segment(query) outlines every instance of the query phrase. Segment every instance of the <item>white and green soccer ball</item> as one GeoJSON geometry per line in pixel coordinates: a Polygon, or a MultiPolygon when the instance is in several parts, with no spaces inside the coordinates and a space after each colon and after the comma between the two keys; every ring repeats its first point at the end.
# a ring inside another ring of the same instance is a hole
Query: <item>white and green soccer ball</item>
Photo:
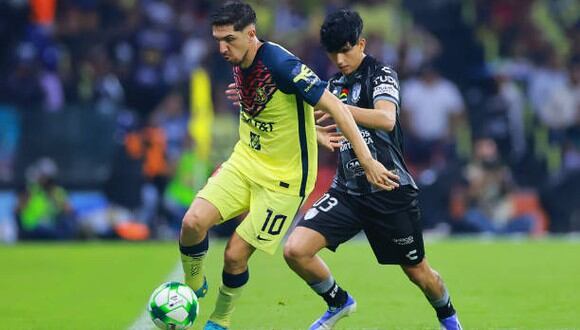
{"type": "Polygon", "coordinates": [[[176,282],[166,282],[157,288],[152,294],[149,300],[148,306],[148,310],[151,317],[156,326],[161,329],[165,329],[178,330],[187,329],[192,326],[199,313],[199,307],[198,300],[193,290],[184,284],[176,282]]]}

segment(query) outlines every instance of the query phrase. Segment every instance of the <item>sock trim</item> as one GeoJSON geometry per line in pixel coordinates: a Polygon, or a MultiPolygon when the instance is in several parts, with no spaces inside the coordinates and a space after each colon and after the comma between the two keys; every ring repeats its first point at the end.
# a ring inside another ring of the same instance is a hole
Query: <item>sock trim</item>
{"type": "Polygon", "coordinates": [[[444,288],[443,296],[437,299],[433,300],[429,299],[430,304],[435,308],[443,307],[445,306],[449,303],[450,299],[450,297],[447,290],[445,289],[444,288]]]}
{"type": "Polygon", "coordinates": [[[248,269],[242,273],[238,274],[231,274],[224,271],[222,273],[222,281],[224,285],[230,288],[238,288],[244,285],[248,282],[249,278],[249,271],[248,269]]]}
{"type": "Polygon", "coordinates": [[[324,280],[319,282],[309,283],[308,284],[315,292],[319,294],[323,294],[327,292],[331,289],[332,289],[335,283],[335,281],[332,275],[331,276],[324,280]]]}
{"type": "Polygon", "coordinates": [[[190,246],[186,246],[182,245],[181,240],[179,243],[179,248],[181,253],[188,256],[195,257],[205,255],[209,247],[209,241],[207,233],[205,237],[202,241],[197,244],[190,246]]]}

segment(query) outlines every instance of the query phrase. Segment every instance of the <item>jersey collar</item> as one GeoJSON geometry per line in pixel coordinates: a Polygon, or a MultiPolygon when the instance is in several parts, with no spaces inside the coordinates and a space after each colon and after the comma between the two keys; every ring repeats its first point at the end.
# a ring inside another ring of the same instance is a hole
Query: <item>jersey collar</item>
{"type": "Polygon", "coordinates": [[[343,75],[344,79],[347,84],[351,84],[360,79],[362,76],[365,68],[369,66],[372,60],[370,55],[365,55],[359,66],[354,72],[349,75],[343,75]]]}

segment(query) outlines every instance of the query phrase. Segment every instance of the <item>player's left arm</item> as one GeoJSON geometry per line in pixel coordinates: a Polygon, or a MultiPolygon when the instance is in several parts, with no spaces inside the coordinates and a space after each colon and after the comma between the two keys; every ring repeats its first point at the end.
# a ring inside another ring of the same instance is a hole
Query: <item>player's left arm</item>
{"type": "Polygon", "coordinates": [[[400,106],[400,86],[396,72],[388,67],[384,66],[375,71],[369,82],[370,86],[371,95],[369,95],[372,100],[374,109],[367,109],[348,105],[349,109],[358,124],[370,128],[380,129],[389,132],[393,130],[396,124],[398,110],[400,106]]]}
{"type": "MultiPolygon", "coordinates": [[[[353,116],[357,124],[368,128],[379,129],[389,132],[393,130],[396,124],[398,110],[400,105],[399,98],[399,83],[396,73],[391,69],[387,67],[382,67],[371,77],[370,82],[371,93],[370,97],[373,103],[373,108],[365,108],[349,105],[347,107],[353,116]]],[[[316,122],[321,122],[329,117],[328,115],[321,118],[316,122]]]]}
{"type": "MultiPolygon", "coordinates": [[[[397,106],[392,101],[384,100],[378,100],[374,105],[374,109],[363,108],[351,105],[347,105],[347,107],[353,116],[357,124],[369,128],[383,130],[389,132],[393,130],[395,126],[397,118],[397,106]]],[[[330,118],[330,114],[326,113],[321,115],[322,111],[320,110],[316,112],[317,117],[317,123],[321,123],[330,118]]]]}
{"type": "Polygon", "coordinates": [[[347,106],[354,118],[357,124],[369,128],[378,129],[390,132],[394,129],[396,122],[397,112],[397,107],[393,102],[386,100],[378,100],[374,105],[373,109],[362,108],[354,106],[348,105],[347,106]]]}

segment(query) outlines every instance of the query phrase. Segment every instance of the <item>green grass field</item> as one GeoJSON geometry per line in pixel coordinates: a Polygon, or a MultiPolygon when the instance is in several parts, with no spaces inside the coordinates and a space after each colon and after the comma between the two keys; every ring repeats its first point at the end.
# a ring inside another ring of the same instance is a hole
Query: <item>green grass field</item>
{"type": "MultiPolygon", "coordinates": [[[[177,265],[177,246],[173,243],[89,243],[85,244],[31,244],[0,247],[0,329],[127,329],[142,313],[149,295],[177,265]]],[[[442,274],[448,285],[465,329],[580,329],[580,242],[560,240],[518,241],[489,241],[452,240],[429,243],[426,248],[430,262],[442,274]]],[[[422,295],[405,277],[398,267],[377,265],[365,241],[354,241],[340,248],[337,254],[323,253],[336,278],[358,300],[359,312],[341,322],[338,329],[437,329],[434,313],[422,295]]],[[[234,317],[234,329],[305,329],[325,308],[323,302],[286,267],[280,252],[274,258],[258,252],[251,261],[250,280],[234,317]]],[[[201,317],[196,322],[194,329],[201,329],[213,306],[220,280],[223,244],[213,240],[207,263],[210,294],[201,301],[201,317]]]]}

